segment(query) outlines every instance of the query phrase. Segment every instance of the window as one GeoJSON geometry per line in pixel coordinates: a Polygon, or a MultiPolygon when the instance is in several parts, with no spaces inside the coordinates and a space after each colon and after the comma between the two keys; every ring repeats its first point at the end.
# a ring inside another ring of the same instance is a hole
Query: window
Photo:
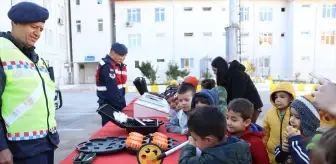
{"type": "Polygon", "coordinates": [[[285,8],[283,8],[285,7],[281,8],[281,12],[285,12],[285,8]]]}
{"type": "Polygon", "coordinates": [[[53,34],[51,29],[45,29],[45,43],[50,46],[54,45],[53,44],[53,34]]]}
{"type": "Polygon", "coordinates": [[[141,10],[140,8],[137,8],[133,9],[127,9],[127,13],[128,19],[127,17],[128,22],[139,23],[141,22],[141,10]]]}
{"type": "Polygon", "coordinates": [[[194,9],[191,7],[184,7],[184,11],[192,11],[194,9]]]}
{"type": "Polygon", "coordinates": [[[212,32],[203,32],[203,36],[212,36],[212,32]]]}
{"type": "Polygon", "coordinates": [[[273,41],[272,37],[272,33],[260,33],[259,38],[259,44],[262,45],[272,45],[272,39],[273,41]]]}
{"type": "Polygon", "coordinates": [[[184,36],[187,37],[192,37],[193,35],[193,33],[184,33],[184,36]]]}
{"type": "Polygon", "coordinates": [[[281,37],[284,37],[285,35],[285,33],[281,33],[281,37]]]}
{"type": "Polygon", "coordinates": [[[140,48],[141,46],[141,35],[139,34],[129,34],[128,37],[128,47],[131,48],[140,48]]]}
{"type": "Polygon", "coordinates": [[[162,37],[166,34],[164,33],[156,33],[156,36],[158,37],[162,37]]]}
{"type": "Polygon", "coordinates": [[[271,8],[260,8],[259,15],[260,22],[261,21],[272,21],[272,13],[273,9],[271,8]]]}
{"type": "Polygon", "coordinates": [[[49,44],[47,42],[48,38],[47,34],[48,36],[48,29],[46,28],[44,28],[44,34],[45,38],[44,36],[45,40],[45,44],[49,44]]]}
{"type": "Polygon", "coordinates": [[[333,45],[335,44],[335,31],[331,31],[333,32],[322,32],[321,35],[321,42],[322,44],[333,45]]]}
{"type": "Polygon", "coordinates": [[[336,18],[336,4],[324,4],[322,8],[322,17],[325,18],[336,18]]]}
{"type": "Polygon", "coordinates": [[[241,37],[248,37],[249,36],[249,32],[242,32],[241,35],[241,37]]]}
{"type": "Polygon", "coordinates": [[[258,66],[264,68],[268,68],[270,65],[270,58],[268,57],[261,57],[260,59],[259,57],[259,62],[258,66]]]}
{"type": "Polygon", "coordinates": [[[240,20],[243,21],[248,21],[249,19],[249,8],[247,7],[241,7],[240,10],[240,20]]]}
{"type": "Polygon", "coordinates": [[[139,64],[140,66],[139,62],[140,61],[135,61],[135,68],[139,68],[139,64]]]}
{"type": "Polygon", "coordinates": [[[165,9],[163,8],[155,8],[155,22],[164,22],[165,20],[165,9]]]}
{"type": "Polygon", "coordinates": [[[76,0],[76,5],[80,5],[80,0],[76,0]]]}
{"type": "Polygon", "coordinates": [[[98,31],[103,31],[103,19],[98,19],[98,31]]]}
{"type": "Polygon", "coordinates": [[[212,7],[202,7],[202,10],[205,11],[211,11],[212,7]]]}
{"type": "Polygon", "coordinates": [[[157,62],[164,62],[166,60],[162,59],[157,59],[157,62]]]}
{"type": "Polygon", "coordinates": [[[312,6],[309,4],[304,4],[303,3],[302,8],[310,8],[312,6]]]}
{"type": "Polygon", "coordinates": [[[78,20],[76,22],[76,29],[79,34],[81,31],[81,22],[82,21],[78,20]]]}
{"type": "Polygon", "coordinates": [[[102,4],[102,0],[97,0],[97,4],[102,4]]]}
{"type": "Polygon", "coordinates": [[[301,31],[301,34],[306,35],[310,35],[310,31],[301,31]]]}
{"type": "Polygon", "coordinates": [[[62,35],[62,40],[61,45],[62,49],[66,49],[67,47],[67,37],[66,39],[65,34],[62,35]]]}
{"type": "Polygon", "coordinates": [[[63,49],[63,42],[65,42],[63,39],[63,35],[59,33],[58,36],[58,49],[61,50],[63,49]]]}
{"type": "Polygon", "coordinates": [[[188,69],[193,68],[193,58],[181,58],[181,68],[184,69],[188,69]]]}
{"type": "Polygon", "coordinates": [[[224,8],[222,8],[222,11],[226,11],[226,9],[224,8]]]}

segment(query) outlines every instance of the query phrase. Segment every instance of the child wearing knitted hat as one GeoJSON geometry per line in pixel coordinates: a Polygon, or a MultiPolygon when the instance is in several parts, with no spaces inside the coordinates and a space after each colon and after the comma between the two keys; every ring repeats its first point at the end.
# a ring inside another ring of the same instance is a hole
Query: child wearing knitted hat
{"type": "MultiPolygon", "coordinates": [[[[320,126],[319,130],[324,131],[325,131],[334,127],[336,127],[336,121],[335,117],[334,117],[330,114],[323,111],[323,109],[317,109],[321,112],[319,112],[320,116],[320,126]]],[[[312,94],[308,94],[303,96],[311,102],[313,101],[313,97],[312,94]]]]}
{"type": "Polygon", "coordinates": [[[178,111],[179,109],[177,107],[178,100],[177,99],[177,94],[176,96],[178,88],[177,86],[168,86],[166,90],[162,95],[167,101],[170,107],[169,119],[174,117],[178,111]]]}
{"type": "Polygon", "coordinates": [[[299,97],[291,103],[290,120],[290,126],[287,127],[287,131],[285,132],[286,140],[280,145],[275,149],[275,158],[278,163],[282,163],[289,164],[293,163],[298,164],[309,164],[310,160],[309,155],[309,151],[307,145],[316,133],[317,128],[320,126],[320,118],[319,111],[315,107],[309,100],[304,97],[299,97]]]}
{"type": "Polygon", "coordinates": [[[180,109],[172,119],[170,119],[170,121],[166,123],[166,129],[168,132],[182,134],[187,134],[188,130],[187,124],[188,118],[188,114],[191,110],[191,105],[192,99],[196,91],[196,89],[192,84],[186,83],[182,83],[179,87],[177,91],[178,104],[181,108],[180,109]]]}

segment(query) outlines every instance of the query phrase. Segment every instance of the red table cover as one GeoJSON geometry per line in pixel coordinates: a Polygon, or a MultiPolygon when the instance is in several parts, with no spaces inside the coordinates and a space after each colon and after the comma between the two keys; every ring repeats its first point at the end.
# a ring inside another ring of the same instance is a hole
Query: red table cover
{"type": "MultiPolygon", "coordinates": [[[[129,154],[129,153],[125,151],[115,154],[101,156],[97,156],[97,157],[93,162],[93,164],[117,164],[121,163],[126,164],[136,164],[137,162],[136,156],[134,155],[129,154]]],[[[128,134],[126,130],[121,128],[120,128],[111,122],[107,124],[94,134],[90,137],[90,139],[107,137],[118,136],[127,136],[128,134]]],[[[158,131],[165,134],[170,137],[175,139],[181,142],[181,143],[186,141],[186,136],[167,132],[164,125],[162,125],[159,129],[158,131]]],[[[180,153],[180,150],[170,155],[165,158],[163,163],[166,164],[177,164],[178,162],[179,157],[180,153]]],[[[73,162],[73,158],[80,153],[76,150],[75,150],[60,163],[62,164],[72,164],[73,162]]],[[[129,104],[124,108],[123,112],[128,115],[128,116],[133,117],[133,105],[136,99],[129,104]]],[[[165,118],[156,118],[165,122],[169,121],[165,118]]]]}

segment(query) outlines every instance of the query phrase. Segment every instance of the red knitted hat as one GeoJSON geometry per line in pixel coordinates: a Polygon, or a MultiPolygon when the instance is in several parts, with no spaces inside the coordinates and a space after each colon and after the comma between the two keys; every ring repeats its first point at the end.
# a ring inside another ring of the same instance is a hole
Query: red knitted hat
{"type": "Polygon", "coordinates": [[[196,77],[192,76],[189,76],[184,79],[183,83],[187,83],[193,85],[196,89],[198,85],[198,81],[196,77]]]}

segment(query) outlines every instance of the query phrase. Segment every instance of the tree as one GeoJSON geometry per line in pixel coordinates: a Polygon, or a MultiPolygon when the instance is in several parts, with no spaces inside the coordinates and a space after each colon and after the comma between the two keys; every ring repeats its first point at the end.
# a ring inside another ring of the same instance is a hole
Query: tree
{"type": "Polygon", "coordinates": [[[213,76],[209,70],[209,68],[205,68],[207,69],[203,71],[201,75],[202,78],[207,79],[212,79],[213,77],[213,76]]]}
{"type": "Polygon", "coordinates": [[[245,66],[246,70],[244,71],[250,75],[256,71],[256,68],[252,62],[248,61],[245,61],[241,63],[245,66]]]}
{"type": "Polygon", "coordinates": [[[177,64],[178,63],[170,62],[168,64],[168,70],[165,72],[168,80],[175,80],[179,77],[185,78],[183,77],[187,76],[190,72],[187,70],[179,70],[179,68],[177,64]]]}
{"type": "Polygon", "coordinates": [[[144,77],[146,77],[150,82],[150,84],[155,84],[157,76],[156,77],[157,71],[158,70],[154,68],[154,64],[153,66],[150,61],[145,61],[147,62],[141,62],[140,66],[138,67],[144,77]]]}

